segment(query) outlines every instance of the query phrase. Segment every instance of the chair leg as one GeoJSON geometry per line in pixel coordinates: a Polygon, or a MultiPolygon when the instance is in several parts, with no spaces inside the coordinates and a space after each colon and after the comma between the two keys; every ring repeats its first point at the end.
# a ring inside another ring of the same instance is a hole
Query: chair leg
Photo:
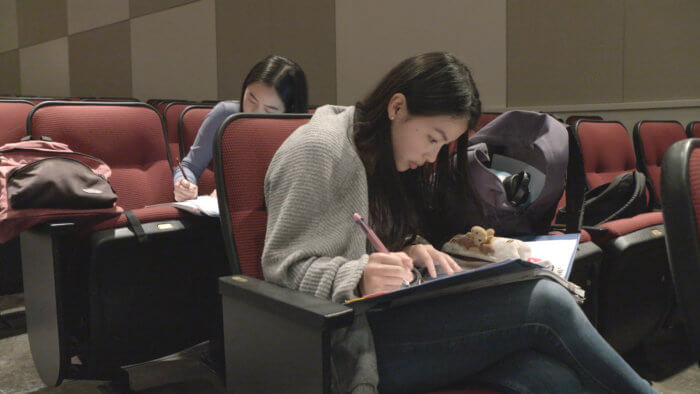
{"type": "Polygon", "coordinates": [[[60,259],[56,258],[51,226],[41,226],[21,233],[21,247],[27,330],[30,347],[36,369],[42,381],[48,386],[56,386],[60,384],[65,376],[69,361],[66,355],[66,347],[63,327],[62,314],[63,305],[59,296],[62,292],[60,259]]]}

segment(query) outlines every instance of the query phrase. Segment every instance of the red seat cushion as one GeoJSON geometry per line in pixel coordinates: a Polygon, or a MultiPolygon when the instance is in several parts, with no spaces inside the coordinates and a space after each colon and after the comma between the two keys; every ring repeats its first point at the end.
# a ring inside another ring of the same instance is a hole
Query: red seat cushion
{"type": "Polygon", "coordinates": [[[598,235],[594,234],[592,235],[594,242],[601,245],[612,239],[649,227],[661,224],[663,224],[663,217],[661,212],[649,212],[634,216],[634,217],[615,220],[606,223],[600,226],[609,230],[606,233],[598,235]]]}

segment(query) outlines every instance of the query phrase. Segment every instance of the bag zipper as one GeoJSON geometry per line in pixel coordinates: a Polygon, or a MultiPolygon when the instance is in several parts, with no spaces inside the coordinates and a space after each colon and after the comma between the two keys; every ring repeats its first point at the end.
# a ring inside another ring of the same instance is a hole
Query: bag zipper
{"type": "MultiPolygon", "coordinates": [[[[87,154],[79,152],[71,151],[66,152],[60,151],[59,152],[50,150],[45,150],[26,148],[15,148],[4,152],[0,152],[0,155],[11,152],[18,151],[38,152],[45,153],[68,154],[73,154],[89,158],[99,162],[106,165],[104,161],[94,156],[87,154]]],[[[56,157],[64,157],[62,156],[53,156],[56,157]]],[[[39,159],[42,160],[44,159],[39,159]]]]}
{"type": "Polygon", "coordinates": [[[50,160],[60,159],[72,162],[78,163],[88,169],[92,173],[105,180],[107,179],[102,175],[94,172],[92,168],[86,164],[78,160],[72,158],[59,156],[40,159],[22,166],[15,167],[8,172],[7,177],[7,184],[10,180],[18,171],[22,172],[29,169],[31,167],[33,167],[37,164],[45,161],[50,160]]]}

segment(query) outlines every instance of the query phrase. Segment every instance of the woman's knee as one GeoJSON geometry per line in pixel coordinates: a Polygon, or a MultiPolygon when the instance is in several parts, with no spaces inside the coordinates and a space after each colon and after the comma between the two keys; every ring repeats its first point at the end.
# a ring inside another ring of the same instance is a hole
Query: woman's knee
{"type": "Polygon", "coordinates": [[[580,309],[576,302],[568,290],[556,282],[546,279],[539,279],[534,283],[530,297],[530,301],[528,305],[528,314],[536,321],[545,324],[549,324],[560,321],[563,319],[571,319],[581,313],[580,309]]]}

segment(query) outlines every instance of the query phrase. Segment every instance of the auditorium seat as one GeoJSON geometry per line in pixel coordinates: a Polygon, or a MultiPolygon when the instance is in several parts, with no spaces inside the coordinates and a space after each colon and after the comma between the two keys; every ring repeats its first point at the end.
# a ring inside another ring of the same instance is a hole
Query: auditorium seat
{"type": "MultiPolygon", "coordinates": [[[[7,143],[18,142],[23,137],[27,135],[26,128],[26,120],[28,114],[34,106],[32,102],[24,100],[0,99],[0,146],[7,143]]],[[[22,292],[22,276],[19,243],[19,239],[16,237],[0,245],[0,296],[22,292]]]]}
{"type": "Polygon", "coordinates": [[[72,150],[100,158],[111,167],[112,175],[109,180],[118,197],[117,204],[132,213],[136,220],[128,220],[127,214],[88,224],[61,222],[38,226],[21,234],[27,323],[31,351],[39,375],[45,384],[55,387],[65,378],[111,380],[128,385],[128,376],[120,366],[151,360],[182,350],[214,336],[220,326],[219,300],[216,294],[216,278],[229,271],[223,250],[218,220],[186,214],[171,206],[159,205],[173,200],[172,165],[169,156],[162,118],[151,106],[141,103],[46,102],[35,107],[30,114],[27,126],[32,138],[48,137],[55,141],[65,142],[72,150]]]}
{"type": "Polygon", "coordinates": [[[650,121],[644,120],[639,122],[634,126],[633,135],[634,145],[638,169],[646,175],[651,184],[655,204],[655,208],[661,208],[660,179],[660,175],[662,160],[667,149],[674,143],[686,138],[685,130],[679,122],[675,121],[650,121]]]}
{"type": "MultiPolygon", "coordinates": [[[[178,122],[178,135],[180,143],[181,157],[186,157],[206,116],[210,112],[214,105],[208,105],[200,104],[198,105],[191,105],[185,108],[180,115],[178,122]]],[[[198,191],[200,195],[206,195],[211,193],[216,187],[213,168],[213,160],[202,173],[198,181],[198,191]]]]}
{"type": "MultiPolygon", "coordinates": [[[[603,250],[600,293],[599,328],[604,337],[621,353],[629,352],[654,333],[656,328],[660,327],[672,307],[669,296],[673,289],[668,281],[668,267],[664,239],[663,219],[660,212],[646,212],[633,217],[609,221],[597,227],[601,230],[590,232],[593,239],[603,250]]],[[[637,166],[632,141],[621,122],[583,119],[576,122],[574,132],[582,154],[583,167],[586,175],[587,188],[591,189],[611,181],[619,174],[636,170],[637,166]]]]}
{"type": "MultiPolygon", "coordinates": [[[[335,329],[347,326],[353,321],[351,308],[264,281],[260,262],[266,230],[266,213],[263,189],[264,178],[270,161],[278,147],[294,130],[309,121],[310,114],[259,115],[242,113],[228,117],[217,133],[214,150],[219,204],[221,208],[221,224],[225,239],[226,253],[237,275],[220,278],[220,290],[223,299],[225,343],[226,347],[227,391],[235,392],[330,392],[329,334],[335,329]],[[272,374],[277,378],[268,379],[272,374]]],[[[464,389],[448,389],[434,393],[469,393],[497,394],[494,390],[466,385],[464,389]]]]}
{"type": "Polygon", "coordinates": [[[503,113],[499,112],[482,112],[480,116],[476,126],[475,127],[475,131],[477,132],[487,124],[497,117],[501,115],[503,113]]]}
{"type": "Polygon", "coordinates": [[[182,161],[183,157],[181,153],[178,124],[180,116],[184,109],[191,105],[196,104],[188,101],[172,101],[167,104],[163,110],[163,114],[165,121],[165,128],[172,161],[176,164],[178,160],[182,161]]]}
{"type": "Polygon", "coordinates": [[[565,123],[571,125],[571,126],[575,126],[577,121],[582,119],[589,120],[602,120],[604,119],[600,116],[596,115],[569,115],[571,116],[567,117],[565,123]]]}
{"type": "Polygon", "coordinates": [[[663,210],[664,220],[667,225],[666,240],[672,279],[675,285],[676,295],[682,318],[691,345],[693,362],[700,360],[700,285],[700,215],[700,138],[693,138],[674,143],[668,150],[663,160],[661,172],[661,193],[664,201],[663,210]]]}
{"type": "Polygon", "coordinates": [[[686,133],[688,138],[700,138],[700,121],[693,121],[689,123],[688,124],[686,128],[686,133]]]}

